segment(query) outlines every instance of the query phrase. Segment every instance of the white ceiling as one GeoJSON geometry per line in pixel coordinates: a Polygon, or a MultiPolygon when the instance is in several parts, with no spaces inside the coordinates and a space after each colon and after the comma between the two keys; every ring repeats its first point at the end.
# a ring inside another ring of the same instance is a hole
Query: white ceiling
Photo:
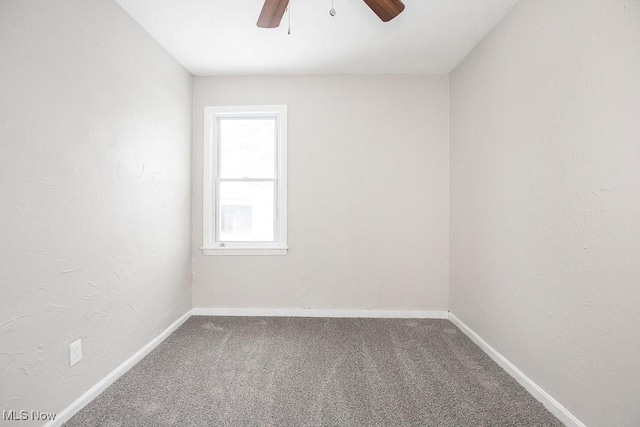
{"type": "Polygon", "coordinates": [[[330,17],[331,0],[291,0],[291,35],[287,34],[287,14],[278,29],[261,29],[255,26],[264,0],[115,0],[133,17],[171,54],[195,75],[336,74],[448,74],[519,0],[404,0],[406,8],[397,18],[384,24],[362,0],[333,0],[337,15],[330,17]]]}

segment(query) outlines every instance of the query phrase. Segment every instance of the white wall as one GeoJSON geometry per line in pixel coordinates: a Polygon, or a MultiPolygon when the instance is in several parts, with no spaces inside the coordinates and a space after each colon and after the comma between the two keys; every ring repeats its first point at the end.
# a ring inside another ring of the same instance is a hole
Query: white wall
{"type": "Polygon", "coordinates": [[[640,418],[640,204],[640,2],[619,0],[523,0],[451,75],[451,311],[589,426],[639,426],[640,418]]]}
{"type": "Polygon", "coordinates": [[[193,291],[195,307],[356,309],[415,309],[447,310],[448,304],[448,81],[446,76],[426,77],[308,76],[301,77],[194,78],[193,174],[193,291]],[[251,105],[287,104],[289,108],[288,170],[289,174],[289,199],[288,212],[289,254],[284,256],[240,257],[204,256],[200,250],[202,243],[202,149],[203,107],[207,105],[251,105]]]}
{"type": "Polygon", "coordinates": [[[1,0],[0,9],[0,410],[61,411],[190,308],[190,144],[191,76],[154,42],[116,3],[110,0],[1,0]],[[82,336],[84,360],[69,369],[68,343],[82,336]]]}

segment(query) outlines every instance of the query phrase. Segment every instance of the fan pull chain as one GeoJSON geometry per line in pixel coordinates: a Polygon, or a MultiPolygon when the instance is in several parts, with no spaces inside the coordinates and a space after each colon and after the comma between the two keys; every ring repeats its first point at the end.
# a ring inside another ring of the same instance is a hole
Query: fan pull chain
{"type": "Polygon", "coordinates": [[[330,16],[334,17],[336,14],[336,12],[334,8],[334,0],[331,0],[331,8],[329,12],[330,16]]]}
{"type": "Polygon", "coordinates": [[[291,5],[292,1],[290,0],[288,6],[287,11],[288,9],[288,35],[291,35],[291,5]]]}

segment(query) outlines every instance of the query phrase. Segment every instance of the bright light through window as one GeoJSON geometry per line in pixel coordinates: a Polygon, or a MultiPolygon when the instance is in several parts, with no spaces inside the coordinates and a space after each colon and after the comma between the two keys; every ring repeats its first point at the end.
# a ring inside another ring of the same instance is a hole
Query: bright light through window
{"type": "Polygon", "coordinates": [[[251,119],[244,119],[240,118],[232,119],[220,118],[219,122],[220,134],[220,178],[276,178],[276,127],[277,123],[275,118],[251,119]]]}
{"type": "Polygon", "coordinates": [[[286,253],[286,107],[205,107],[205,213],[203,247],[205,254],[237,255],[280,254],[286,253]]]}
{"type": "Polygon", "coordinates": [[[261,181],[226,182],[222,180],[219,184],[219,197],[220,213],[218,223],[218,236],[220,242],[273,242],[275,238],[275,199],[274,182],[261,181]]]}

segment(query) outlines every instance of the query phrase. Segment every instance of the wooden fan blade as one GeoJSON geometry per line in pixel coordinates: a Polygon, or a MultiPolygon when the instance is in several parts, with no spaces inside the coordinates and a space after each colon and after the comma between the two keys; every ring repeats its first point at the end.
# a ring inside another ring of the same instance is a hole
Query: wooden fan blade
{"type": "Polygon", "coordinates": [[[279,26],[285,11],[289,3],[289,0],[265,0],[262,10],[257,23],[257,26],[263,28],[275,28],[279,26]]]}
{"type": "Polygon", "coordinates": [[[387,22],[393,19],[403,11],[405,7],[401,0],[364,0],[365,2],[373,11],[383,22],[387,22]]]}

